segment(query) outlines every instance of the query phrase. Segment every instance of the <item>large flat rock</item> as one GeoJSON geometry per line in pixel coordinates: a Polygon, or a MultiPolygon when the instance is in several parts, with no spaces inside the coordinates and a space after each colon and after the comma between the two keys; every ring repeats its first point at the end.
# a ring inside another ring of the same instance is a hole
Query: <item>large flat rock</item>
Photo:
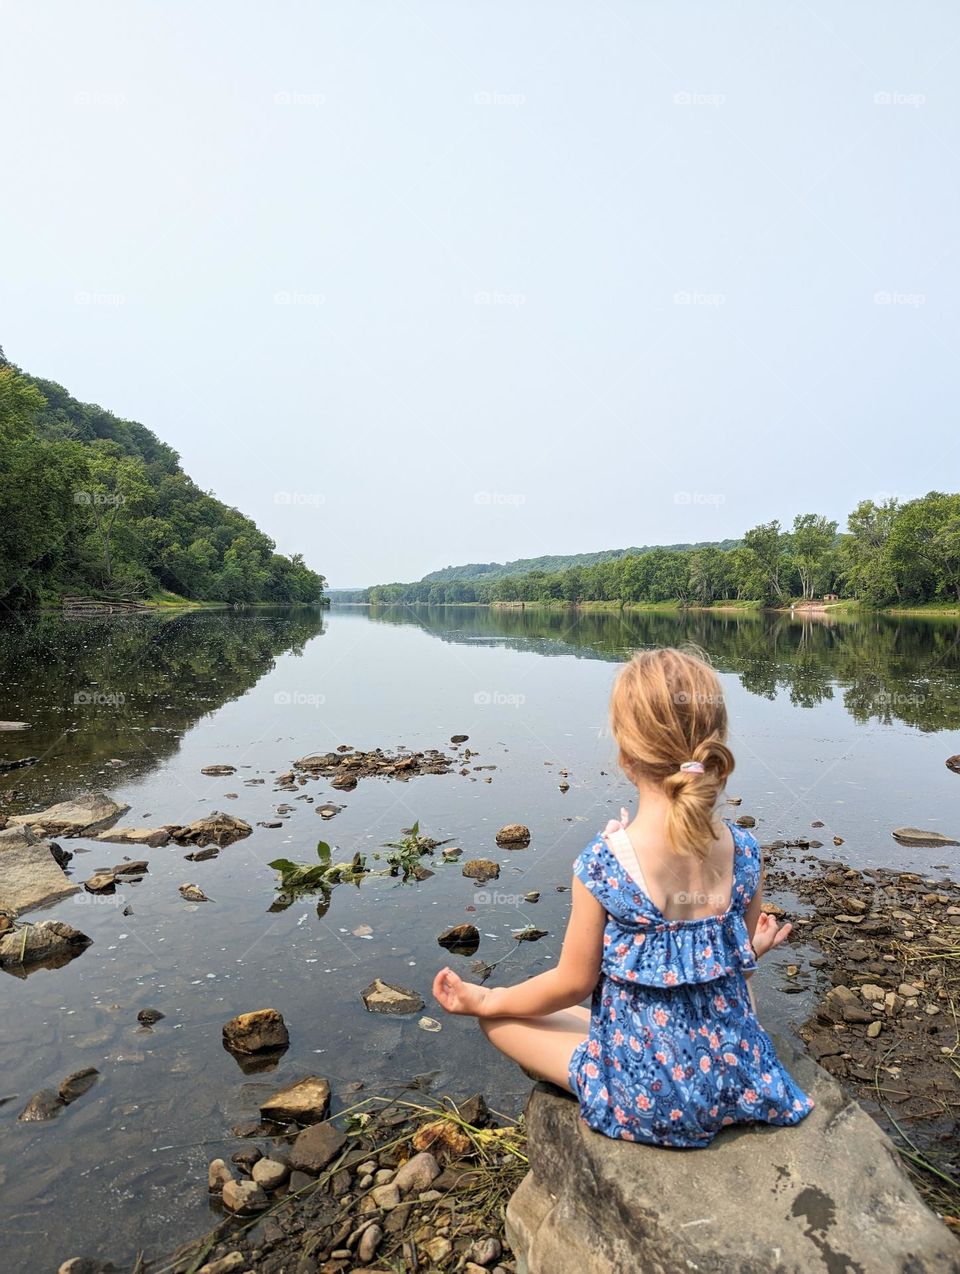
{"type": "Polygon", "coordinates": [[[579,1118],[577,1102],[545,1084],[536,1086],[525,1109],[531,1169],[507,1207],[507,1237],[516,1254],[518,1274],[670,1274],[693,1271],[729,1274],[950,1274],[960,1273],[960,1244],[916,1195],[889,1140],[863,1109],[811,1060],[778,1043],[779,1054],[818,1105],[807,1119],[794,1128],[746,1126],[722,1132],[707,1149],[673,1150],[615,1141],[589,1130],[579,1118]]]}
{"type": "Polygon", "coordinates": [[[79,891],[79,886],[68,879],[52,855],[49,843],[36,837],[28,827],[12,826],[0,832],[0,907],[16,915],[58,901],[79,891]]]}
{"type": "Polygon", "coordinates": [[[70,836],[91,835],[112,825],[121,814],[128,810],[129,806],[119,804],[103,793],[94,792],[81,795],[74,799],[61,802],[41,811],[11,816],[9,820],[10,825],[26,826],[42,834],[70,836]]]}

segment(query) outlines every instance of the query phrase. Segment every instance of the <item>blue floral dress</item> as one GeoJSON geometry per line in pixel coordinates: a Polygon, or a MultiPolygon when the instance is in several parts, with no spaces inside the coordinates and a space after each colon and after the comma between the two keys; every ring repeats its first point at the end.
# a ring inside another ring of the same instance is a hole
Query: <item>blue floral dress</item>
{"type": "Polygon", "coordinates": [[[757,967],[743,915],[760,881],[761,853],[754,837],[729,823],[735,846],[732,900],[725,913],[694,920],[667,920],[600,835],[578,857],[573,872],[607,910],[600,980],[593,994],[589,1038],[574,1050],[569,1067],[570,1087],[579,1098],[582,1118],[590,1127],[610,1137],[675,1147],[703,1147],[726,1125],[756,1121],[784,1125],[797,1124],[814,1106],[779,1062],[772,1043],[753,1012],[744,973],[757,967]]]}

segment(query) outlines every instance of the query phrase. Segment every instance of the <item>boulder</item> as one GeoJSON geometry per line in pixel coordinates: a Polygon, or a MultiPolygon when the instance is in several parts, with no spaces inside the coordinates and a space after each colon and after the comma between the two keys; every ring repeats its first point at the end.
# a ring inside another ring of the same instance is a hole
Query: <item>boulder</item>
{"type": "Polygon", "coordinates": [[[816,1109],[797,1127],[742,1126],[723,1131],[708,1148],[682,1153],[607,1138],[586,1128],[575,1100],[543,1084],[536,1086],[525,1108],[530,1170],[506,1207],[506,1235],[517,1259],[517,1274],[611,1274],[638,1269],[653,1274],[692,1269],[728,1274],[756,1274],[760,1270],[797,1271],[855,1270],[860,1274],[960,1272],[960,1252],[955,1239],[916,1194],[890,1141],[868,1115],[810,1058],[780,1043],[778,1050],[799,1083],[816,1101],[816,1109]]]}
{"type": "Polygon", "coordinates": [[[27,826],[37,832],[50,835],[79,836],[90,836],[110,826],[130,806],[119,804],[103,793],[95,792],[82,795],[72,800],[64,801],[38,812],[11,816],[9,820],[11,825],[27,826]]]}
{"type": "Polygon", "coordinates": [[[466,877],[483,881],[499,878],[499,866],[496,862],[486,859],[472,859],[463,864],[462,875],[466,877]]]}
{"type": "Polygon", "coordinates": [[[78,892],[80,887],[68,879],[56,861],[48,841],[38,839],[30,828],[25,826],[12,826],[0,832],[0,907],[15,915],[54,902],[78,892]]]}
{"type": "Polygon", "coordinates": [[[212,843],[221,848],[252,834],[252,827],[243,820],[215,810],[211,815],[202,817],[187,825],[168,828],[174,841],[181,845],[193,844],[202,847],[212,843]]]}
{"type": "Polygon", "coordinates": [[[0,965],[6,966],[27,965],[51,961],[65,963],[90,945],[91,939],[65,922],[53,921],[42,921],[22,929],[12,929],[0,935],[0,965]]]}
{"type": "Polygon", "coordinates": [[[170,838],[170,831],[164,827],[153,828],[147,827],[117,827],[99,833],[96,838],[98,842],[141,845],[153,848],[168,845],[170,838]]]}
{"type": "Polygon", "coordinates": [[[232,1051],[250,1053],[285,1048],[289,1043],[289,1035],[281,1014],[273,1008],[267,1008],[238,1015],[223,1025],[223,1044],[232,1051]]]}
{"type": "Polygon", "coordinates": [[[347,1143],[347,1137],[328,1121],[312,1125],[298,1133],[287,1155],[291,1169],[317,1176],[336,1157],[347,1143]]]}
{"type": "Polygon", "coordinates": [[[328,1081],[320,1077],[312,1076],[303,1079],[279,1091],[268,1098],[260,1107],[261,1118],[280,1123],[297,1123],[303,1125],[315,1124],[325,1119],[329,1105],[330,1089],[328,1081]]]}
{"type": "Polygon", "coordinates": [[[529,844],[531,837],[530,828],[521,824],[510,824],[502,827],[496,834],[496,844],[501,847],[524,847],[529,844]]]}
{"type": "Polygon", "coordinates": [[[376,977],[373,982],[361,991],[361,997],[367,1011],[399,1015],[418,1012],[424,1008],[424,1002],[420,995],[414,991],[390,985],[376,977]]]}

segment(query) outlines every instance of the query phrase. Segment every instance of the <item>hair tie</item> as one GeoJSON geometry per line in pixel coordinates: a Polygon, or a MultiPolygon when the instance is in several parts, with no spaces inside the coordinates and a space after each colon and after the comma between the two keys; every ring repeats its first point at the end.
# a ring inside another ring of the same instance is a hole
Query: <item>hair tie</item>
{"type": "Polygon", "coordinates": [[[705,772],[705,768],[702,762],[692,761],[684,761],[679,767],[679,772],[697,773],[701,774],[705,772]]]}

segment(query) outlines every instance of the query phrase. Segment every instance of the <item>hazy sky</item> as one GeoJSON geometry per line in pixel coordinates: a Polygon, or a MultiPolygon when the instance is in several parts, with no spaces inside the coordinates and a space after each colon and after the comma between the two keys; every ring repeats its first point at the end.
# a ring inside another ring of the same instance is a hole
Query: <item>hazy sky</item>
{"type": "Polygon", "coordinates": [[[859,498],[960,487],[957,419],[960,12],[955,4],[836,0],[807,3],[582,0],[342,0],[338,3],[6,0],[2,7],[3,199],[0,208],[2,343],[10,360],[148,427],[176,448],[196,482],[254,517],[286,553],[298,550],[337,587],[413,578],[444,564],[732,536],[761,521],[815,509],[842,521],[859,498]]]}

